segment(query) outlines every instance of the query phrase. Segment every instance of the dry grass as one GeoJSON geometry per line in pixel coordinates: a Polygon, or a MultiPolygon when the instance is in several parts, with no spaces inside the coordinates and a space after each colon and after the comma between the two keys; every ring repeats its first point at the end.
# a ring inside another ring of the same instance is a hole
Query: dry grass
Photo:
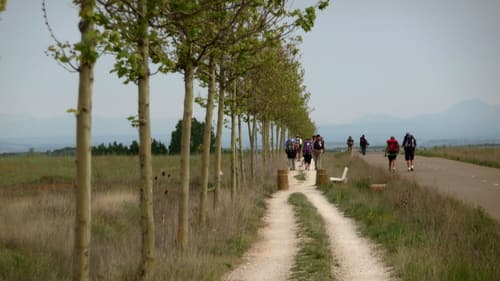
{"type": "MultiPolygon", "coordinates": [[[[264,199],[275,187],[275,172],[281,161],[269,163],[269,167],[261,167],[257,186],[241,186],[235,201],[230,199],[228,176],[224,176],[223,189],[221,193],[221,203],[214,209],[212,203],[212,193],[209,194],[209,209],[206,227],[200,227],[196,222],[199,197],[199,156],[192,156],[192,179],[190,199],[191,212],[190,221],[189,246],[186,252],[181,254],[177,251],[176,234],[179,182],[178,157],[154,157],[154,207],[157,256],[153,280],[218,280],[221,275],[239,262],[239,258],[255,238],[265,207],[264,199]]],[[[74,168],[69,158],[42,157],[0,158],[0,166],[10,168],[0,171],[0,239],[0,280],[69,280],[71,276],[71,257],[74,221],[74,196],[71,184],[72,173],[67,166],[74,168]],[[30,173],[22,173],[29,168],[30,173]]],[[[94,157],[91,263],[92,280],[135,280],[140,251],[140,215],[137,184],[138,172],[138,162],[135,157],[119,156],[94,157]]],[[[230,174],[225,166],[224,175],[230,174]]]]}
{"type": "Polygon", "coordinates": [[[437,147],[430,149],[421,150],[417,150],[417,154],[422,156],[433,157],[440,157],[449,159],[454,160],[466,162],[479,165],[500,168],[500,146],[475,146],[453,147],[445,147],[437,147]]]}
{"type": "Polygon", "coordinates": [[[350,167],[350,179],[347,186],[333,185],[321,187],[328,199],[336,203],[348,215],[359,221],[361,232],[383,245],[387,253],[387,260],[394,268],[401,280],[496,280],[500,274],[500,225],[486,214],[484,210],[471,208],[457,201],[439,194],[434,190],[423,188],[414,183],[394,175],[389,175],[385,169],[372,167],[358,157],[350,158],[344,154],[334,158],[330,154],[327,162],[332,163],[331,174],[339,170],[347,163],[350,167]],[[368,186],[372,183],[388,183],[384,192],[372,192],[368,186]]]}

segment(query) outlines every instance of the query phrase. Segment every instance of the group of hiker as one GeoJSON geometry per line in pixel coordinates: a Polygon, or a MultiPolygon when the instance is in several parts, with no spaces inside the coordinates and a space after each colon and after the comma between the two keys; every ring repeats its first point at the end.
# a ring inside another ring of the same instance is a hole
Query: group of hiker
{"type": "MultiPolygon", "coordinates": [[[[314,161],[315,169],[321,169],[321,159],[325,149],[324,139],[318,134],[311,137],[304,140],[298,135],[294,138],[293,137],[286,140],[285,145],[285,153],[287,154],[289,170],[296,170],[296,162],[305,165],[304,170],[310,170],[311,161],[314,161]]],[[[411,133],[407,132],[404,137],[401,147],[403,147],[408,171],[414,171],[414,163],[415,149],[417,145],[415,137],[411,133]]],[[[395,161],[400,151],[400,146],[398,140],[392,135],[386,142],[386,144],[384,156],[389,159],[389,171],[395,171],[395,161]]],[[[369,145],[369,143],[364,134],[360,138],[359,142],[361,155],[366,155],[366,150],[369,145]]],[[[346,140],[348,154],[352,154],[354,145],[354,140],[351,135],[346,140]]]]}
{"type": "MultiPolygon", "coordinates": [[[[415,137],[411,133],[407,132],[404,137],[403,141],[401,145],[405,152],[405,158],[407,166],[408,171],[414,171],[414,163],[415,149],[417,144],[415,137]]],[[[395,165],[397,156],[400,151],[400,146],[398,140],[392,135],[386,142],[386,148],[385,146],[384,156],[388,158],[389,162],[389,171],[395,171],[395,165]]],[[[364,134],[360,137],[360,146],[362,155],[366,155],[366,149],[369,144],[364,134]]],[[[349,136],[346,143],[348,147],[348,153],[352,154],[354,143],[353,137],[349,136]]]]}
{"type": "Polygon", "coordinates": [[[313,159],[315,167],[318,170],[321,166],[321,159],[325,149],[324,142],[323,138],[318,134],[304,140],[298,135],[294,138],[290,138],[286,140],[285,147],[285,152],[287,155],[288,161],[288,165],[290,170],[296,170],[296,162],[301,162],[303,156],[303,163],[305,170],[310,170],[310,166],[313,159]]]}
{"type": "MultiPolygon", "coordinates": [[[[369,144],[364,134],[360,137],[360,144],[361,152],[364,156],[366,153],[367,146],[369,145],[369,144]]],[[[352,154],[354,144],[354,140],[350,135],[347,140],[348,151],[350,155],[351,154],[352,154]]]]}
{"type": "MultiPolygon", "coordinates": [[[[405,154],[405,158],[407,166],[408,171],[414,171],[414,162],[413,164],[415,154],[415,150],[417,145],[415,137],[411,133],[407,132],[404,137],[403,141],[401,145],[403,147],[405,154]]],[[[399,153],[400,148],[399,144],[397,140],[393,135],[385,142],[387,143],[384,156],[388,157],[389,163],[389,171],[396,171],[395,165],[397,156],[399,153]]]]}

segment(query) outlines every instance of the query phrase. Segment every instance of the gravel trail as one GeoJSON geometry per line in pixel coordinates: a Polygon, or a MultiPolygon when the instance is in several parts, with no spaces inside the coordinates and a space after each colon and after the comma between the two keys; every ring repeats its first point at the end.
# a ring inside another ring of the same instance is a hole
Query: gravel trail
{"type": "Polygon", "coordinates": [[[287,201],[290,194],[294,192],[303,192],[316,208],[325,221],[326,229],[330,238],[331,250],[335,261],[332,267],[332,271],[338,281],[377,281],[390,280],[390,270],[382,263],[375,247],[371,242],[359,236],[354,221],[345,217],[334,205],[330,204],[314,186],[316,171],[306,171],[306,181],[299,181],[293,177],[300,171],[290,171],[289,176],[290,190],[275,192],[272,198],[268,200],[268,209],[264,220],[266,225],[259,232],[258,240],[244,256],[242,264],[224,276],[222,281],[284,281],[289,279],[295,256],[298,251],[298,240],[296,236],[296,224],[292,208],[287,201]]]}
{"type": "Polygon", "coordinates": [[[359,236],[356,225],[353,219],[345,217],[335,206],[328,202],[324,196],[318,191],[314,185],[315,181],[315,171],[307,171],[306,180],[302,187],[302,191],[308,199],[317,209],[319,214],[323,217],[332,248],[332,253],[336,262],[332,269],[337,280],[346,281],[376,281],[391,280],[390,273],[390,269],[384,265],[378,252],[375,246],[371,241],[359,236]]]}
{"type": "MultiPolygon", "coordinates": [[[[296,224],[292,208],[287,202],[289,195],[294,191],[293,185],[290,190],[284,191],[279,191],[273,194],[272,198],[268,200],[268,208],[266,216],[264,218],[265,225],[259,232],[259,239],[243,257],[244,262],[233,271],[227,275],[221,280],[228,281],[264,281],[268,280],[271,281],[288,280],[294,257],[297,252],[296,224]]],[[[289,172],[289,181],[293,178],[289,172]]]]}

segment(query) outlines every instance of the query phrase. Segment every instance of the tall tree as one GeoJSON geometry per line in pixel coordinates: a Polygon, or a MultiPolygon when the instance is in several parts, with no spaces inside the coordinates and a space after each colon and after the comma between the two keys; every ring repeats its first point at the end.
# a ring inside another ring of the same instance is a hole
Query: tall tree
{"type": "Polygon", "coordinates": [[[158,67],[159,72],[168,72],[168,57],[161,52],[161,47],[165,42],[165,38],[155,31],[150,29],[150,24],[156,20],[159,7],[164,1],[156,0],[138,0],[130,1],[98,0],[100,4],[99,24],[105,29],[106,41],[105,50],[115,55],[116,62],[112,71],[117,73],[118,77],[125,77],[125,83],[134,82],[138,87],[138,118],[131,120],[134,126],[139,126],[139,161],[140,179],[139,184],[141,215],[141,254],[140,267],[138,272],[141,279],[148,279],[152,272],[155,254],[155,238],[153,210],[153,195],[151,151],[150,88],[149,84],[151,72],[149,68],[151,60],[156,64],[161,63],[158,67]],[[154,50],[153,55],[150,50],[154,50]]]}
{"type": "Polygon", "coordinates": [[[45,1],[42,1],[42,8],[46,24],[50,34],[57,44],[49,47],[48,52],[55,60],[68,70],[79,72],[78,99],[77,108],[68,110],[76,115],[76,152],[75,195],[76,205],[72,279],[80,281],[89,280],[90,270],[91,212],[91,153],[92,149],[91,138],[91,126],[92,98],[94,75],[94,68],[98,55],[96,48],[100,36],[95,27],[95,0],[73,1],[75,5],[79,5],[79,15],[80,21],[78,26],[81,36],[80,42],[73,44],[60,42],[53,33],[48,21],[45,1]]]}
{"type": "Polygon", "coordinates": [[[208,93],[207,100],[205,119],[203,138],[202,158],[201,173],[201,178],[202,184],[200,194],[200,198],[198,220],[200,225],[205,225],[208,187],[209,171],[209,158],[210,154],[212,125],[214,103],[214,99],[216,92],[216,66],[214,56],[210,56],[209,61],[208,93]]]}
{"type": "Polygon", "coordinates": [[[184,81],[185,89],[182,134],[180,170],[181,182],[181,189],[179,201],[179,217],[177,241],[180,249],[185,249],[188,241],[188,210],[190,169],[189,165],[190,159],[190,138],[191,122],[193,106],[193,84],[195,71],[204,60],[209,56],[211,49],[218,45],[218,41],[221,36],[231,30],[225,25],[221,25],[214,21],[214,16],[234,6],[242,5],[241,0],[221,1],[193,1],[195,0],[183,1],[173,0],[164,12],[164,17],[168,17],[169,22],[166,26],[167,32],[172,35],[174,47],[176,48],[177,66],[178,70],[184,74],[184,81]]]}
{"type": "MultiPolygon", "coordinates": [[[[206,127],[204,122],[199,122],[196,118],[192,118],[191,133],[191,138],[190,151],[200,151],[200,147],[202,147],[203,142],[204,128],[206,127]]],[[[176,125],[175,130],[171,134],[171,138],[168,150],[170,154],[180,154],[180,149],[182,133],[183,120],[181,118],[176,125]]],[[[214,146],[213,144],[215,139],[214,132],[210,130],[209,134],[211,142],[212,143],[209,149],[210,151],[214,151],[214,146]]]]}
{"type": "Polygon", "coordinates": [[[140,190],[142,237],[142,249],[140,275],[143,279],[148,279],[151,274],[154,260],[155,239],[154,230],[153,197],[151,145],[150,92],[149,80],[150,75],[149,68],[149,41],[148,26],[150,1],[146,0],[139,0],[137,3],[137,22],[138,26],[137,37],[137,51],[139,59],[137,65],[138,81],[139,139],[140,145],[139,149],[140,167],[140,190]]]}
{"type": "Polygon", "coordinates": [[[77,119],[76,146],[76,200],[75,237],[73,263],[73,280],[89,280],[90,249],[91,231],[91,119],[91,106],[94,75],[94,66],[97,58],[94,28],[94,22],[95,0],[80,0],[80,21],[79,25],[81,36],[81,41],[79,45],[80,53],[79,83],[78,98],[78,105],[76,113],[77,119]]]}

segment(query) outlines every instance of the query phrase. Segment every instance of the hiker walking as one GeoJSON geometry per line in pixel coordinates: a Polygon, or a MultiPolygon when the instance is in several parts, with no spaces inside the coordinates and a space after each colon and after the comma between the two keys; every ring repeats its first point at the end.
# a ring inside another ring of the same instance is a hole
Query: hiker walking
{"type": "Polygon", "coordinates": [[[395,161],[399,152],[399,145],[398,141],[393,137],[395,136],[391,136],[386,142],[387,144],[384,156],[388,157],[389,163],[389,171],[394,171],[396,170],[395,165],[396,161],[395,161]]]}
{"type": "Polygon", "coordinates": [[[416,144],[416,140],[414,136],[408,132],[407,132],[404,138],[402,145],[404,149],[405,153],[405,158],[407,165],[408,172],[409,171],[413,171],[414,169],[414,164],[413,164],[415,153],[416,144]]]}
{"type": "Polygon", "coordinates": [[[315,165],[315,168],[316,170],[321,168],[321,161],[322,155],[324,152],[325,147],[323,138],[318,134],[314,137],[313,148],[313,157],[315,165]]]}
{"type": "Polygon", "coordinates": [[[361,151],[362,155],[366,155],[366,149],[369,144],[363,133],[360,139],[360,143],[361,151]]]}
{"type": "Polygon", "coordinates": [[[286,141],[285,146],[285,152],[287,155],[288,161],[288,165],[290,170],[295,170],[295,160],[297,152],[294,146],[295,142],[295,139],[290,138],[286,141]]]}
{"type": "Polygon", "coordinates": [[[313,155],[313,144],[312,140],[308,138],[304,142],[302,151],[304,159],[305,166],[305,170],[310,170],[310,166],[313,155]]]}
{"type": "Polygon", "coordinates": [[[301,161],[302,153],[302,148],[303,142],[302,137],[301,139],[299,135],[296,135],[295,140],[295,148],[297,152],[297,161],[301,161]]]}
{"type": "Polygon", "coordinates": [[[348,148],[348,152],[351,156],[352,154],[353,147],[354,145],[354,141],[352,137],[350,135],[347,139],[346,143],[348,148]]]}

